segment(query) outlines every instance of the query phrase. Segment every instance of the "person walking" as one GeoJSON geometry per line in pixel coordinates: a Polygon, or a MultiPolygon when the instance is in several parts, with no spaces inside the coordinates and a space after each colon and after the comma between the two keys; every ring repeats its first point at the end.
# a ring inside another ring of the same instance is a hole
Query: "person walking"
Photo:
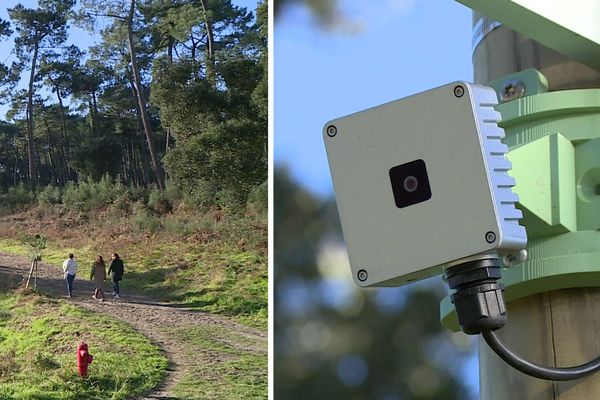
{"type": "Polygon", "coordinates": [[[98,255],[95,261],[92,266],[90,277],[91,280],[94,280],[95,286],[95,291],[92,297],[101,301],[104,301],[103,285],[106,278],[106,274],[105,263],[102,256],[98,255]]]}
{"type": "Polygon", "coordinates": [[[67,258],[63,263],[62,267],[65,279],[67,283],[68,296],[69,298],[73,297],[72,292],[73,294],[73,282],[75,278],[77,268],[77,264],[74,258],[74,254],[70,253],[67,258]]]}
{"type": "Polygon", "coordinates": [[[120,298],[120,292],[119,283],[122,279],[124,272],[124,265],[122,261],[117,253],[113,253],[111,256],[112,261],[110,263],[108,272],[111,276],[113,283],[113,296],[116,298],[120,298]]]}

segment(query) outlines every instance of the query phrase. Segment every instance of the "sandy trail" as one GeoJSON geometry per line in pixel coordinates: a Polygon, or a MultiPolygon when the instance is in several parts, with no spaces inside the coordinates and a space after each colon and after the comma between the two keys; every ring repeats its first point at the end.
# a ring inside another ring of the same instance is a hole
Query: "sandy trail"
{"type": "MultiPolygon", "coordinates": [[[[153,341],[166,353],[170,363],[165,380],[155,392],[141,399],[148,400],[184,400],[173,396],[173,389],[189,370],[200,371],[203,367],[206,359],[215,358],[214,354],[207,352],[199,355],[198,361],[189,360],[186,351],[186,344],[182,338],[172,334],[173,328],[196,329],[202,326],[212,328],[211,331],[220,332],[222,336],[213,338],[238,351],[267,356],[267,333],[245,326],[224,317],[202,312],[187,310],[152,301],[144,297],[124,294],[119,300],[113,299],[111,282],[107,280],[104,288],[106,300],[102,302],[91,298],[94,287],[89,278],[89,266],[80,267],[74,285],[74,297],[68,301],[94,312],[100,312],[126,322],[139,332],[153,341]],[[236,337],[244,339],[238,341],[236,337]]],[[[37,286],[39,290],[52,296],[67,298],[66,284],[60,267],[39,262],[37,286]]],[[[26,257],[0,253],[0,268],[2,272],[15,274],[19,277],[26,278],[31,264],[26,257]]]]}

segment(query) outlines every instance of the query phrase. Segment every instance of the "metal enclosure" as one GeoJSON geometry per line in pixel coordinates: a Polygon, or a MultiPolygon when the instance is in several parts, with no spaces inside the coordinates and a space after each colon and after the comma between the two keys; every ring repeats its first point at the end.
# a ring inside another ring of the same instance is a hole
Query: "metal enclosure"
{"type": "Polygon", "coordinates": [[[492,250],[506,252],[523,248],[526,243],[525,229],[517,224],[522,213],[513,206],[519,200],[511,189],[515,182],[507,173],[511,166],[504,156],[508,149],[500,140],[505,132],[496,125],[501,115],[492,108],[497,102],[494,89],[464,82],[458,82],[331,121],[325,125],[323,133],[344,236],[355,281],[362,286],[396,286],[441,273],[442,264],[492,250]],[[423,172],[429,181],[424,183],[423,172]]]}

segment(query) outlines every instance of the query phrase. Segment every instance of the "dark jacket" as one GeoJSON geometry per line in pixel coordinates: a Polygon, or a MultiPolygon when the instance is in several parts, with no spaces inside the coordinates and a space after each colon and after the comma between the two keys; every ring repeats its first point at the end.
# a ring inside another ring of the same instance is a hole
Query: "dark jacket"
{"type": "Polygon", "coordinates": [[[124,266],[123,261],[119,258],[115,258],[117,259],[112,260],[109,266],[108,275],[109,273],[114,281],[118,281],[122,280],[122,277],[124,273],[124,266]]]}

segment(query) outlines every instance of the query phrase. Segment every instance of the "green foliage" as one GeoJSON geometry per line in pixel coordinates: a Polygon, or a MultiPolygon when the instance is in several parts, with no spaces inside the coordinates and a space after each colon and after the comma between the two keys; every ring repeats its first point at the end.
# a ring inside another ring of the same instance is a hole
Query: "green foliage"
{"type": "Polygon", "coordinates": [[[299,4],[308,8],[311,12],[313,16],[319,24],[325,27],[332,27],[339,18],[340,12],[338,7],[340,2],[339,0],[273,0],[275,15],[277,17],[288,8],[292,5],[299,4]]]}
{"type": "Polygon", "coordinates": [[[168,190],[162,192],[156,189],[151,190],[149,194],[147,204],[150,209],[154,212],[158,214],[165,214],[169,213],[173,210],[174,202],[178,200],[179,196],[177,189],[172,187],[168,186],[168,190]]]}
{"type": "Polygon", "coordinates": [[[267,89],[266,24],[266,5],[259,3],[260,17],[256,24],[251,25],[249,16],[244,9],[232,6],[230,1],[211,3],[212,13],[204,17],[197,8],[191,15],[185,7],[174,7],[157,18],[157,30],[172,37],[171,45],[180,41],[188,47],[197,39],[189,36],[189,28],[205,18],[204,32],[211,33],[221,46],[205,55],[206,68],[204,74],[199,73],[194,55],[183,51],[178,58],[168,57],[159,60],[153,67],[153,80],[151,88],[151,101],[158,106],[162,122],[168,126],[176,140],[176,145],[165,156],[165,165],[173,185],[180,189],[185,195],[194,197],[201,206],[217,205],[223,208],[239,210],[246,202],[251,190],[266,179],[267,169],[267,142],[266,103],[267,89]],[[206,32],[207,25],[213,29],[206,32]]]}
{"type": "Polygon", "coordinates": [[[171,150],[165,159],[173,184],[185,192],[195,196],[204,204],[212,204],[216,203],[222,206],[234,206],[245,203],[249,194],[253,188],[261,183],[266,179],[265,148],[261,137],[263,133],[260,124],[247,120],[229,120],[220,124],[207,127],[203,134],[190,137],[186,142],[171,150]]]}
{"type": "Polygon", "coordinates": [[[14,211],[18,210],[23,209],[31,205],[34,199],[34,196],[28,188],[22,183],[18,184],[18,185],[10,187],[6,193],[0,195],[0,204],[2,204],[2,208],[9,211],[14,211]]]}
{"type": "Polygon", "coordinates": [[[137,203],[135,209],[132,222],[136,228],[140,231],[146,231],[153,234],[159,231],[161,227],[161,220],[149,211],[146,206],[139,203],[137,203]]]}
{"type": "Polygon", "coordinates": [[[464,385],[455,374],[464,360],[464,351],[469,348],[466,336],[454,337],[441,326],[438,316],[439,300],[443,292],[439,284],[434,283],[406,288],[379,288],[370,290],[358,289],[349,275],[345,252],[339,242],[341,234],[335,209],[330,202],[321,200],[297,185],[284,170],[276,170],[274,180],[275,261],[276,265],[273,300],[275,309],[274,337],[284,339],[275,341],[275,397],[293,400],[311,398],[349,398],[372,399],[394,398],[400,394],[405,400],[462,399],[469,398],[464,385]],[[458,339],[465,339],[462,350],[454,345],[458,339]]]}
{"type": "Polygon", "coordinates": [[[109,177],[105,174],[100,181],[95,182],[90,179],[82,181],[78,185],[71,182],[66,185],[62,198],[63,203],[73,209],[81,211],[88,211],[106,206],[111,203],[115,193],[115,186],[109,177]]]}
{"type": "Polygon", "coordinates": [[[256,214],[261,216],[266,217],[268,210],[268,180],[265,180],[262,184],[254,188],[250,194],[248,198],[247,209],[252,212],[256,214]]]}
{"type": "Polygon", "coordinates": [[[89,136],[82,137],[80,141],[74,146],[71,163],[82,177],[92,180],[100,180],[107,172],[110,176],[115,177],[120,166],[121,148],[118,138],[113,135],[108,136],[101,136],[97,137],[89,136]]]}
{"type": "Polygon", "coordinates": [[[39,206],[43,209],[47,209],[52,206],[62,203],[62,192],[60,188],[52,185],[48,185],[40,192],[38,194],[37,198],[39,206]]]}
{"type": "Polygon", "coordinates": [[[158,347],[128,326],[111,318],[84,311],[60,301],[32,294],[17,294],[3,293],[0,297],[0,313],[2,317],[0,324],[0,398],[5,399],[46,399],[50,400],[125,399],[146,393],[160,382],[167,367],[167,360],[158,347]],[[90,367],[90,377],[84,380],[76,375],[76,348],[81,339],[89,344],[94,360],[90,367]]]}
{"type": "Polygon", "coordinates": [[[42,250],[46,249],[46,238],[39,234],[31,235],[27,234],[23,236],[21,242],[27,247],[30,258],[33,261],[40,261],[42,258],[42,250]]]}

